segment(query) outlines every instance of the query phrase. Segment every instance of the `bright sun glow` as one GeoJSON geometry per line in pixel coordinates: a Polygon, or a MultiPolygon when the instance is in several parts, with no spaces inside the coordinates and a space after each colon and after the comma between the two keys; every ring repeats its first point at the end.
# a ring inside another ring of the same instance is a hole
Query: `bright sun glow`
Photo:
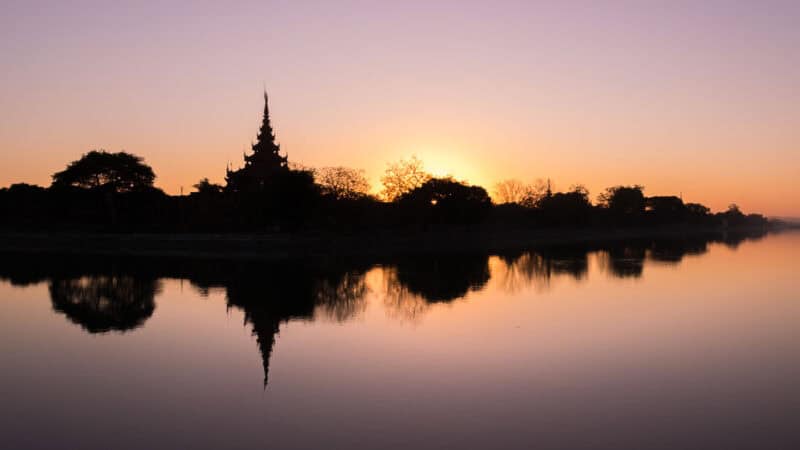
{"type": "Polygon", "coordinates": [[[466,158],[462,156],[455,156],[459,154],[456,150],[450,151],[428,150],[414,153],[423,163],[423,167],[427,172],[436,177],[446,177],[451,176],[459,180],[472,184],[479,184],[484,181],[484,177],[476,170],[476,166],[466,158]]]}

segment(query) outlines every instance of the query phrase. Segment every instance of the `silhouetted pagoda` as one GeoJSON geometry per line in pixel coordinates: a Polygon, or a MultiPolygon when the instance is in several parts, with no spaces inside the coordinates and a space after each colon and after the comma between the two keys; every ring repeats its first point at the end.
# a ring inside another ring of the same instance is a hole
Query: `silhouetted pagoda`
{"type": "Polygon", "coordinates": [[[275,136],[270,120],[267,94],[265,90],[264,95],[265,104],[262,124],[257,137],[257,142],[252,145],[252,154],[244,156],[245,166],[237,170],[227,169],[226,177],[227,189],[234,191],[258,191],[263,189],[275,175],[289,172],[287,157],[280,155],[280,145],[275,142],[275,136]]]}

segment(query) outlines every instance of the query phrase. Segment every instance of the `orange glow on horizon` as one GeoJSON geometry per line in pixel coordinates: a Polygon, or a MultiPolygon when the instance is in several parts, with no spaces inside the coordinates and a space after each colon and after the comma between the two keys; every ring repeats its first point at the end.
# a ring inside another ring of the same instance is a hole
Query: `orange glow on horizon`
{"type": "Polygon", "coordinates": [[[265,3],[224,7],[196,4],[194,20],[187,22],[183,8],[144,1],[137,9],[111,3],[83,9],[55,3],[44,9],[24,2],[10,7],[0,18],[6,74],[0,97],[0,187],[21,182],[49,185],[51,175],[89,150],[127,151],[144,157],[157,173],[156,185],[171,194],[188,191],[202,177],[221,183],[228,163],[238,167],[256,134],[263,108],[261,90],[266,85],[277,139],[290,160],[317,167],[342,166],[364,169],[377,193],[386,164],[416,154],[435,175],[446,175],[491,189],[496,182],[510,178],[526,181],[551,178],[559,190],[579,182],[590,189],[592,200],[607,187],[620,184],[643,184],[648,195],[679,195],[721,211],[735,201],[743,210],[781,216],[800,216],[800,128],[797,50],[800,9],[794,4],[764,6],[751,3],[727,7],[700,1],[658,10],[633,3],[582,8],[556,3],[548,7],[526,1],[503,5],[383,3],[335,6],[322,2],[313,8],[265,3]]]}

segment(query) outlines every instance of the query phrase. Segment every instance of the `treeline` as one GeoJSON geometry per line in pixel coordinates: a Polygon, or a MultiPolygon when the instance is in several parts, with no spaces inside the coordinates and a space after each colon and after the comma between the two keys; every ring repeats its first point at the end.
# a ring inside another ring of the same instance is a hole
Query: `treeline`
{"type": "Polygon", "coordinates": [[[608,188],[592,202],[588,191],[583,186],[574,186],[564,192],[555,192],[543,183],[527,185],[512,180],[498,183],[492,197],[481,186],[472,186],[449,177],[437,178],[425,173],[419,160],[413,159],[390,164],[382,180],[383,190],[380,196],[370,194],[370,185],[361,171],[340,167],[319,169],[291,168],[271,174],[270,182],[251,190],[237,190],[202,179],[193,192],[184,196],[170,196],[152,185],[156,175],[140,158],[126,153],[101,152],[91,152],[54,176],[50,187],[18,184],[0,190],[0,220],[3,227],[26,230],[149,231],[178,232],[250,232],[312,230],[361,230],[403,227],[417,229],[442,225],[467,225],[482,224],[497,227],[651,227],[678,225],[717,227],[767,226],[768,220],[759,214],[744,215],[735,204],[723,212],[714,213],[701,204],[684,202],[677,196],[646,196],[642,186],[617,186],[608,188]],[[129,168],[112,168],[112,163],[97,165],[95,159],[120,160],[129,168]]]}
{"type": "Polygon", "coordinates": [[[470,185],[450,177],[434,177],[425,171],[422,162],[415,158],[389,164],[381,180],[382,188],[379,196],[373,195],[363,171],[342,167],[310,168],[290,163],[276,142],[265,93],[263,121],[251,153],[244,156],[244,165],[238,169],[227,168],[224,186],[203,178],[188,196],[170,196],[154,186],[155,172],[138,156],[123,152],[91,151],[52,176],[52,184],[48,188],[19,183],[0,190],[0,227],[28,230],[162,231],[167,232],[254,232],[294,230],[360,230],[485,224],[496,227],[647,227],[681,224],[714,227],[767,226],[767,219],[757,214],[745,215],[733,204],[725,212],[711,213],[707,207],[672,196],[646,197],[642,185],[608,187],[593,204],[587,190],[578,184],[563,192],[554,192],[549,182],[528,185],[510,179],[495,186],[494,201],[483,187],[470,185]]]}

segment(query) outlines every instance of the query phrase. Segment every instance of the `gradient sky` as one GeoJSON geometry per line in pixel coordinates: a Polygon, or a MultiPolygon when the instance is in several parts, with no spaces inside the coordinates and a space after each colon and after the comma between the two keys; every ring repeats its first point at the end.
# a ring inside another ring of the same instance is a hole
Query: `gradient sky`
{"type": "Polygon", "coordinates": [[[502,1],[381,2],[331,1],[187,2],[29,1],[3,0],[0,18],[0,150],[0,187],[19,181],[48,185],[51,174],[90,149],[125,150],[143,156],[157,173],[156,185],[173,194],[205,177],[221,182],[227,162],[239,165],[258,129],[262,107],[261,89],[268,87],[276,134],[290,160],[314,166],[342,165],[365,169],[375,186],[387,162],[416,154],[434,174],[449,174],[489,188],[503,178],[553,178],[557,189],[583,182],[593,198],[608,185],[640,183],[649,195],[676,194],[719,210],[734,201],[747,211],[800,217],[800,2],[502,1]]]}

